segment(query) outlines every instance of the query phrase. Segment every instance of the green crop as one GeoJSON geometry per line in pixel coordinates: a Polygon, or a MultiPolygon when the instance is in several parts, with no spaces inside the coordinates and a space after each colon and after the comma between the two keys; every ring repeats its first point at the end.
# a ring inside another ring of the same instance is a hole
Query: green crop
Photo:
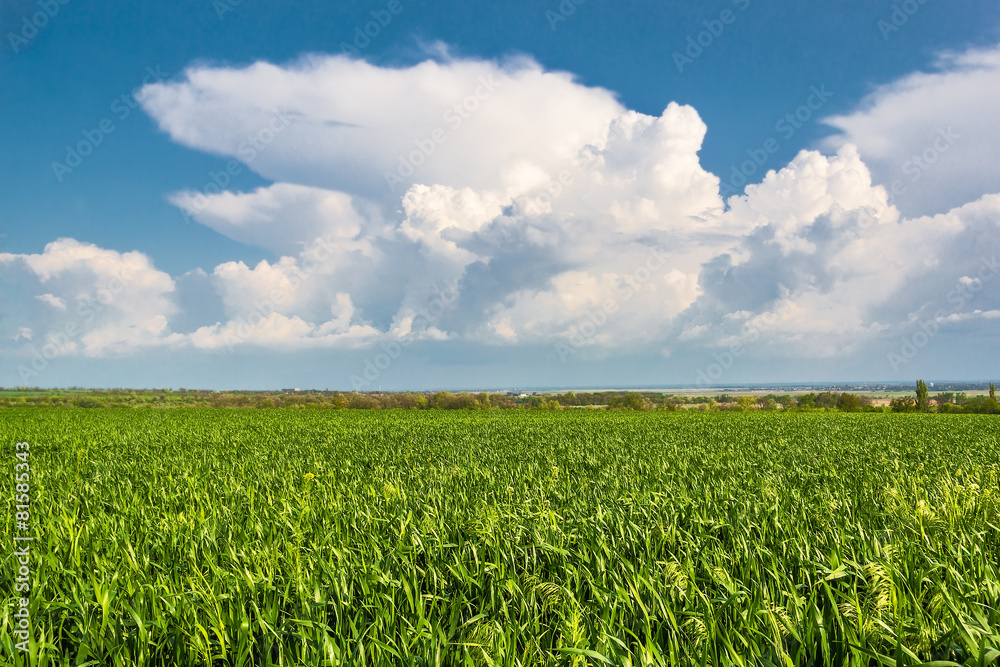
{"type": "MultiPolygon", "coordinates": [[[[31,443],[32,524],[31,654],[14,650],[15,560],[9,547],[1,558],[0,660],[3,665],[880,665],[952,664],[1000,665],[1000,424],[995,417],[858,414],[419,412],[166,411],[10,409],[0,412],[0,430],[11,471],[16,441],[31,443]]],[[[5,545],[13,544],[14,490],[10,474],[3,498],[5,545]]]]}

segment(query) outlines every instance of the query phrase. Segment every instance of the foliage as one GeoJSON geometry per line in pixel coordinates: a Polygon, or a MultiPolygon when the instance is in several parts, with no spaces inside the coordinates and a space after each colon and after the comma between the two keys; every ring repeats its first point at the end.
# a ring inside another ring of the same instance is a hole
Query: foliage
{"type": "Polygon", "coordinates": [[[612,397],[609,402],[609,407],[613,409],[636,410],[649,410],[653,408],[652,402],[638,393],[630,392],[620,396],[612,397]]]}
{"type": "MultiPolygon", "coordinates": [[[[19,407],[125,408],[150,409],[207,407],[230,409],[357,410],[428,410],[539,409],[584,408],[653,411],[775,410],[882,411],[874,403],[873,397],[854,393],[814,392],[799,394],[773,394],[739,397],[727,394],[697,396],[679,395],[649,391],[614,391],[516,394],[512,392],[371,392],[367,393],[287,389],[279,391],[243,391],[95,389],[89,390],[75,389],[52,390],[23,388],[15,390],[0,388],[0,408],[19,407]]],[[[943,392],[928,400],[927,412],[1000,414],[1000,405],[984,396],[969,396],[965,393],[943,392]]],[[[911,411],[908,403],[896,400],[896,411],[911,411]]]]}
{"type": "Polygon", "coordinates": [[[916,406],[918,411],[923,412],[927,412],[929,409],[929,396],[927,384],[922,380],[918,380],[916,387],[916,406]]]}
{"type": "Polygon", "coordinates": [[[863,405],[860,397],[854,394],[842,393],[837,402],[837,408],[842,411],[849,412],[854,412],[861,411],[863,405]]]}
{"type": "Polygon", "coordinates": [[[994,397],[978,396],[969,397],[964,393],[945,392],[935,396],[934,401],[937,405],[937,412],[948,413],[989,414],[1000,414],[1000,406],[994,397]]]}
{"type": "MultiPolygon", "coordinates": [[[[1000,436],[993,416],[931,419],[916,415],[643,412],[629,411],[465,411],[85,410],[13,409],[2,412],[5,435],[31,443],[33,548],[32,624],[37,664],[86,665],[899,665],[941,660],[970,665],[994,664],[1000,642],[1000,436]]],[[[12,652],[14,557],[8,548],[0,570],[4,615],[0,625],[0,664],[27,665],[25,654],[12,652]]],[[[7,487],[5,517],[14,515],[13,494],[7,487]]]]}
{"type": "Polygon", "coordinates": [[[917,403],[913,398],[905,397],[900,397],[902,398],[893,399],[890,404],[892,412],[900,413],[911,412],[915,412],[917,409],[917,403]]]}

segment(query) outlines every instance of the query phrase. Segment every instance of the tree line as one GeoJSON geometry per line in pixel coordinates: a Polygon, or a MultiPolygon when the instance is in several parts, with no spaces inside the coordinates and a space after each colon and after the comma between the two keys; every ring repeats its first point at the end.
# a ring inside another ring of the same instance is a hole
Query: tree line
{"type": "Polygon", "coordinates": [[[903,397],[893,399],[890,404],[891,411],[896,412],[955,413],[988,414],[1000,414],[1000,405],[996,397],[996,388],[994,383],[989,383],[989,396],[969,396],[965,393],[943,392],[931,397],[926,382],[918,379],[916,386],[915,398],[903,397]]]}
{"type": "Polygon", "coordinates": [[[427,409],[462,410],[509,409],[553,410],[594,409],[637,411],[757,411],[914,412],[1000,414],[994,384],[990,385],[989,396],[969,396],[965,393],[943,392],[931,397],[926,382],[918,380],[914,397],[893,398],[888,406],[877,405],[875,397],[845,392],[814,392],[799,394],[738,395],[726,394],[692,396],[654,392],[623,391],[543,393],[435,392],[360,392],[283,390],[279,391],[249,391],[90,389],[49,390],[37,388],[0,389],[0,407],[145,408],[320,409],[346,410],[427,409]]]}

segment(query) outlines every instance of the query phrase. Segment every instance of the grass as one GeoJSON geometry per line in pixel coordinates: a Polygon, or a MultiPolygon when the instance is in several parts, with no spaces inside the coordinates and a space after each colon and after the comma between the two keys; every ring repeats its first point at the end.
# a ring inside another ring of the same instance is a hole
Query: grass
{"type": "MultiPolygon", "coordinates": [[[[837,665],[996,664],[1000,642],[1000,422],[989,416],[850,414],[734,414],[486,411],[416,412],[172,411],[8,409],[0,417],[11,466],[15,441],[30,441],[32,521],[39,539],[32,544],[31,654],[13,650],[15,559],[8,549],[0,569],[5,611],[0,626],[0,663],[44,665],[837,665]]],[[[13,482],[4,497],[6,544],[13,544],[13,482]]]]}

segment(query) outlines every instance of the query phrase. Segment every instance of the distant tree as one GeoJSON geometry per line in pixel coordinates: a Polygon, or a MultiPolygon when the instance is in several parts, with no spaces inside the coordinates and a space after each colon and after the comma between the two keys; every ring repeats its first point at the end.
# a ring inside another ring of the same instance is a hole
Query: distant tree
{"type": "Polygon", "coordinates": [[[839,399],[839,395],[834,394],[830,392],[820,392],[815,398],[815,403],[816,407],[825,408],[835,408],[839,399]]]}
{"type": "Polygon", "coordinates": [[[781,405],[784,409],[788,409],[793,408],[797,406],[797,402],[795,398],[789,394],[785,394],[777,397],[776,399],[781,405]]]}
{"type": "Polygon", "coordinates": [[[565,406],[574,406],[580,404],[574,392],[573,391],[569,391],[564,394],[556,397],[561,404],[565,406]]]}
{"type": "Polygon", "coordinates": [[[755,410],[756,405],[756,399],[751,395],[745,395],[739,397],[737,402],[738,410],[743,412],[755,410]]]}
{"type": "Polygon", "coordinates": [[[964,412],[979,414],[995,414],[1000,413],[1000,406],[996,399],[985,396],[978,396],[967,399],[962,406],[964,412]]]}
{"type": "Polygon", "coordinates": [[[940,406],[951,404],[955,402],[955,396],[954,392],[943,392],[936,395],[933,400],[940,406]]]}
{"type": "Polygon", "coordinates": [[[839,410],[847,412],[854,412],[862,410],[862,401],[859,396],[845,392],[841,394],[838,399],[837,406],[839,410]]]}
{"type": "Polygon", "coordinates": [[[916,403],[918,411],[927,412],[929,407],[928,388],[926,384],[923,380],[918,380],[916,387],[916,403]]]}
{"type": "Polygon", "coordinates": [[[990,414],[1000,414],[1000,402],[997,401],[996,396],[996,389],[994,383],[991,382],[989,388],[989,398],[984,401],[983,412],[990,414]]]}
{"type": "Polygon", "coordinates": [[[653,403],[640,394],[635,392],[629,392],[622,395],[612,397],[609,401],[609,407],[613,409],[634,410],[649,410],[653,408],[653,403]]]}
{"type": "Polygon", "coordinates": [[[913,398],[906,397],[893,399],[890,404],[891,410],[898,413],[907,412],[914,412],[917,407],[916,403],[913,398]]]}

